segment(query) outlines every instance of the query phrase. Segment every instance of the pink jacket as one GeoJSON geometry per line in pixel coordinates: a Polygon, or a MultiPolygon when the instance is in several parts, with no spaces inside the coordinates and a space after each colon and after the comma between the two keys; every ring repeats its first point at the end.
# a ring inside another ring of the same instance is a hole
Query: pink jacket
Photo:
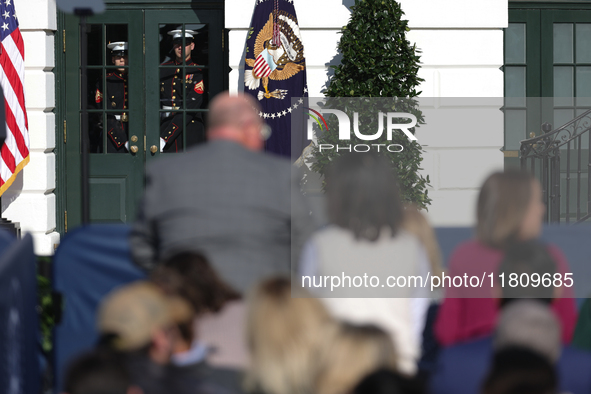
{"type": "MultiPolygon", "coordinates": [[[[434,329],[436,338],[442,345],[447,346],[460,342],[486,336],[492,332],[495,326],[498,312],[498,300],[492,297],[490,285],[475,289],[470,289],[470,298],[458,298],[466,295],[466,288],[446,288],[445,298],[440,308],[434,329]]],[[[451,276],[468,274],[470,276],[475,275],[481,278],[484,271],[488,274],[492,272],[496,274],[503,255],[502,251],[488,247],[476,240],[472,240],[462,244],[454,250],[450,258],[447,275],[451,276]]],[[[562,339],[565,344],[570,342],[576,323],[577,315],[573,288],[562,287],[562,297],[554,300],[552,304],[552,308],[561,323],[562,331],[562,339]]],[[[568,264],[562,252],[555,246],[549,245],[548,250],[557,263],[559,273],[570,272],[568,264]]]]}

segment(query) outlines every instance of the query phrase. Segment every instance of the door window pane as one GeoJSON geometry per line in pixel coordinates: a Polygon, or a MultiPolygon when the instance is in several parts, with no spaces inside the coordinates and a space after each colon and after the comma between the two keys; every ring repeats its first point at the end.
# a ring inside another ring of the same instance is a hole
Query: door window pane
{"type": "Polygon", "coordinates": [[[554,63],[573,63],[573,23],[555,23],[553,31],[553,41],[554,63]]]}
{"type": "Polygon", "coordinates": [[[526,88],[526,68],[524,67],[507,66],[504,71],[505,75],[505,98],[506,96],[505,104],[512,107],[517,106],[525,106],[526,88]]]}
{"type": "Polygon", "coordinates": [[[91,153],[128,153],[129,107],[130,102],[128,77],[129,73],[128,40],[127,24],[92,24],[88,40],[88,60],[89,64],[87,72],[88,106],[88,130],[91,153]]]}
{"type": "Polygon", "coordinates": [[[585,106],[587,107],[591,106],[591,67],[585,66],[578,66],[576,70],[576,86],[577,106],[585,106]]]}
{"type": "Polygon", "coordinates": [[[505,31],[505,64],[524,64],[526,60],[526,36],[525,23],[509,23],[509,27],[505,31]]]}
{"type": "Polygon", "coordinates": [[[576,59],[577,63],[591,63],[591,23],[578,23],[576,26],[576,59]]]}
{"type": "Polygon", "coordinates": [[[526,110],[505,110],[505,150],[520,150],[520,141],[526,139],[526,110]]]}
{"type": "Polygon", "coordinates": [[[90,24],[87,28],[88,34],[87,38],[88,42],[88,51],[87,64],[90,65],[103,66],[103,50],[96,50],[101,47],[103,40],[103,24],[90,24]]]}
{"type": "Polygon", "coordinates": [[[564,66],[560,67],[555,65],[554,70],[554,78],[553,82],[554,86],[554,102],[556,106],[568,106],[573,105],[574,90],[573,87],[573,67],[564,66]]]}

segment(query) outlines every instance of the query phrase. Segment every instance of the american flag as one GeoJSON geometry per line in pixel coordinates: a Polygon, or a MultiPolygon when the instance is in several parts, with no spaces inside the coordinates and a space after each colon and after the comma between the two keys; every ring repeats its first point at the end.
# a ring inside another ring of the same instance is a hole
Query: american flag
{"type": "Polygon", "coordinates": [[[0,196],[11,185],[19,171],[29,162],[29,145],[28,122],[25,105],[24,88],[24,43],[20,32],[13,0],[0,0],[0,85],[3,90],[5,100],[6,134],[6,140],[0,151],[0,196]]]}

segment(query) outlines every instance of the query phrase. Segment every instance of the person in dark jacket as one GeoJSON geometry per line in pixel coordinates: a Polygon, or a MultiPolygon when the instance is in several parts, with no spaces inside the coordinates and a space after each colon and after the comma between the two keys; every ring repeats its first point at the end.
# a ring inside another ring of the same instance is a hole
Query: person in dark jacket
{"type": "Polygon", "coordinates": [[[131,376],[122,356],[120,353],[103,349],[97,349],[82,354],[73,359],[69,364],[65,376],[65,382],[64,393],[69,394],[143,394],[143,392],[139,387],[132,384],[131,376]]]}

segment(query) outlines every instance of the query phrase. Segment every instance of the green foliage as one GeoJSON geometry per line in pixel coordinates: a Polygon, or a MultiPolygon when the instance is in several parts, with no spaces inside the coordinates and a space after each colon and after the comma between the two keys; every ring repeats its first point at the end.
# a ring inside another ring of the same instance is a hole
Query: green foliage
{"type": "MultiPolygon", "coordinates": [[[[46,276],[39,274],[37,276],[39,302],[38,307],[42,338],[42,348],[48,354],[52,348],[52,331],[55,324],[55,307],[52,296],[52,289],[50,279],[46,276]]],[[[52,258],[38,256],[37,259],[38,265],[45,263],[45,264],[49,264],[52,258]]]]}
{"type": "MultiPolygon", "coordinates": [[[[412,98],[421,93],[415,89],[423,80],[417,76],[419,68],[420,52],[406,38],[408,27],[408,21],[402,19],[403,13],[399,4],[394,0],[356,0],[349,23],[343,29],[338,49],[342,56],[341,64],[332,67],[335,72],[324,95],[329,97],[412,98]]],[[[425,178],[418,173],[420,168],[422,148],[417,142],[410,142],[402,132],[394,133],[392,141],[387,141],[384,132],[381,139],[370,143],[399,144],[405,148],[401,153],[385,152],[391,160],[400,180],[403,200],[415,203],[424,209],[432,202],[427,193],[429,177],[425,178]]],[[[424,122],[423,117],[414,100],[400,100],[388,99],[388,103],[396,103],[383,112],[409,112],[415,115],[419,124],[424,122]]],[[[324,175],[328,164],[339,154],[334,150],[319,151],[318,145],[313,148],[314,161],[312,170],[324,175]]],[[[338,144],[336,119],[332,116],[327,118],[329,132],[317,137],[319,144],[338,144]]],[[[377,119],[363,116],[363,104],[359,104],[354,108],[350,106],[345,112],[355,111],[360,113],[360,129],[377,130],[377,119]]],[[[352,135],[351,145],[368,143],[352,135]]],[[[373,117],[375,118],[376,108],[372,108],[373,117]]],[[[402,119],[399,123],[409,122],[402,119]]]]}

